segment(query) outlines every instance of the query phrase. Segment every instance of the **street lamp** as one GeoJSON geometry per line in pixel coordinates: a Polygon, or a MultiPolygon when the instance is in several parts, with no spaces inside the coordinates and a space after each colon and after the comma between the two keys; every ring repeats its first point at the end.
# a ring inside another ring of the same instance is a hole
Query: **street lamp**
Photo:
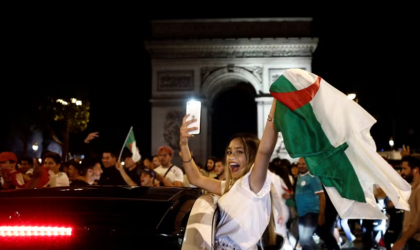
{"type": "Polygon", "coordinates": [[[350,99],[353,100],[356,98],[356,94],[354,93],[350,93],[346,96],[350,99]]]}
{"type": "Polygon", "coordinates": [[[392,137],[391,137],[389,141],[389,145],[391,146],[391,150],[392,149],[394,145],[394,141],[392,137]]]}
{"type": "Polygon", "coordinates": [[[34,155],[36,158],[37,154],[36,154],[39,147],[37,142],[35,141],[33,145],[32,144],[32,148],[34,151],[34,155]]]}
{"type": "Polygon", "coordinates": [[[57,99],[56,102],[58,102],[65,106],[68,105],[68,102],[65,101],[61,99],[57,99]]]}

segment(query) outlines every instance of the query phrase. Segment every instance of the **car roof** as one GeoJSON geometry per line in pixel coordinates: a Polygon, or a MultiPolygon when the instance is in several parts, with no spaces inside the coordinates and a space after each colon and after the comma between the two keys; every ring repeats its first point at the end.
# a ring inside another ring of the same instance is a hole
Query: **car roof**
{"type": "Polygon", "coordinates": [[[197,189],[193,188],[167,187],[141,187],[119,186],[86,186],[74,187],[71,186],[67,187],[42,188],[30,189],[17,189],[4,191],[0,191],[0,198],[5,199],[10,198],[14,199],[19,198],[33,198],[37,197],[42,198],[47,198],[47,197],[59,199],[71,199],[72,197],[79,198],[102,199],[112,198],[115,199],[130,199],[150,201],[164,201],[169,202],[178,200],[180,197],[185,196],[197,197],[197,189]]]}

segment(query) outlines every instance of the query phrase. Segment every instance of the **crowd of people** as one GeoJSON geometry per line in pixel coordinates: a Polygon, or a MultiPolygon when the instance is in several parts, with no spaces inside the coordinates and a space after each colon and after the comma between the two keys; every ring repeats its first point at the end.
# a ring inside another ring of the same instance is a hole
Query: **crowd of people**
{"type": "MultiPolygon", "coordinates": [[[[332,155],[343,157],[345,152],[352,152],[345,148],[365,147],[370,138],[365,135],[361,136],[351,131],[363,122],[347,128],[343,133],[350,133],[352,137],[338,147],[331,147],[324,132],[314,121],[314,115],[304,110],[295,117],[286,111],[286,104],[292,106],[289,96],[283,104],[274,98],[266,123],[262,138],[247,134],[236,134],[229,141],[223,158],[209,158],[203,165],[196,161],[188,143],[195,136],[190,133],[198,128],[189,126],[197,119],[187,120],[188,114],[182,119],[179,142],[182,168],[173,164],[174,150],[168,146],[160,146],[153,157],[145,157],[137,162],[133,160],[132,153],[125,154],[120,161],[116,152],[103,150],[101,160],[89,157],[62,162],[61,156],[57,153],[48,151],[42,153],[40,160],[25,157],[19,158],[12,152],[2,152],[0,156],[1,190],[25,188],[100,185],[119,185],[161,187],[178,187],[201,188],[203,192],[214,196],[220,212],[215,233],[214,249],[272,249],[281,241],[281,248],[287,250],[298,249],[309,250],[320,249],[315,239],[321,239],[323,248],[333,250],[354,246],[355,234],[354,221],[361,221],[363,250],[378,247],[377,237],[379,232],[371,215],[361,220],[348,215],[361,214],[366,211],[343,211],[354,209],[350,207],[338,207],[337,201],[350,202],[331,190],[335,183],[350,184],[339,174],[331,178],[332,171],[320,174],[320,169],[312,168],[317,164],[322,165],[332,155]],[[320,145],[331,150],[322,154],[322,158],[313,158],[310,152],[292,163],[285,159],[273,158],[273,153],[280,129],[285,136],[288,152],[292,142],[301,138],[296,138],[296,127],[288,126],[287,121],[279,119],[289,119],[298,124],[305,115],[313,124],[309,125],[317,133],[319,145],[312,145],[299,140],[302,145],[291,150],[302,150],[307,145],[315,147],[320,145]],[[339,228],[343,230],[346,236],[344,241],[339,233],[339,228]],[[342,217],[343,212],[350,213],[342,217]]],[[[386,193],[382,186],[375,184],[366,188],[373,191],[376,204],[381,201],[385,204],[383,213],[388,216],[386,230],[380,237],[388,250],[402,250],[406,245],[411,249],[420,249],[420,155],[410,153],[410,149],[403,146],[400,173],[386,169],[389,180],[393,181],[390,194],[386,193]],[[409,197],[403,197],[405,185],[411,184],[411,191],[409,197]],[[401,197],[392,196],[394,191],[399,189],[401,197]],[[410,208],[402,211],[401,206],[410,208]]],[[[377,155],[372,156],[371,147],[353,152],[356,154],[370,152],[370,157],[365,160],[378,159],[377,155]]],[[[306,72],[290,71],[290,78],[296,77],[305,76],[306,72]]],[[[339,187],[341,194],[350,195],[349,188],[354,186],[339,187]]],[[[92,132],[84,141],[87,145],[98,135],[92,132]]],[[[336,159],[330,163],[338,167],[342,164],[336,159]]],[[[343,134],[336,134],[330,138],[339,138],[343,134]]],[[[355,155],[349,155],[341,159],[347,160],[355,155]]],[[[356,173],[348,171],[347,173],[357,177],[356,173]]],[[[356,114],[362,114],[357,106],[356,114]]],[[[287,88],[290,89],[290,82],[286,82],[287,88]]],[[[363,205],[375,201],[367,200],[363,205]]],[[[364,186],[371,179],[365,179],[364,186]]],[[[385,159],[380,158],[379,165],[385,159]]],[[[368,191],[360,189],[362,194],[368,191]]],[[[320,78],[315,83],[319,84],[320,78]]]]}
{"type": "MultiPolygon", "coordinates": [[[[172,164],[172,159],[174,152],[169,146],[162,146],[158,150],[156,155],[142,159],[138,162],[134,162],[130,153],[127,153],[123,160],[119,163],[116,152],[103,152],[101,159],[92,158],[78,159],[72,159],[68,161],[63,161],[61,155],[55,152],[49,151],[42,152],[40,159],[25,157],[18,158],[12,151],[0,153],[0,190],[28,188],[35,173],[38,172],[39,179],[35,187],[53,187],[74,186],[97,185],[118,185],[141,186],[164,186],[195,187],[189,183],[182,168],[172,164]]],[[[211,176],[216,179],[224,180],[224,159],[209,158],[207,168],[200,168],[200,173],[206,176],[211,176]]]]}
{"type": "MultiPolygon", "coordinates": [[[[391,250],[393,244],[397,242],[400,235],[403,231],[404,211],[394,207],[388,197],[378,192],[378,206],[383,201],[389,221],[373,220],[341,219],[338,215],[325,192],[319,178],[310,174],[303,157],[292,163],[285,159],[274,158],[268,165],[276,195],[272,195],[272,200],[277,197],[280,208],[273,206],[273,229],[275,234],[284,236],[283,249],[316,249],[320,247],[315,243],[316,235],[320,237],[323,242],[322,246],[326,249],[334,249],[353,248],[357,233],[356,229],[357,225],[362,231],[362,243],[364,249],[378,248],[380,244],[376,239],[378,234],[386,249],[391,250]],[[373,224],[386,223],[385,234],[373,224]],[[345,233],[345,237],[340,237],[337,232],[340,228],[345,233]]],[[[186,170],[171,164],[173,150],[167,146],[160,147],[156,156],[145,158],[138,162],[134,162],[130,155],[125,156],[123,165],[117,161],[117,154],[110,152],[102,152],[102,160],[88,159],[81,160],[73,159],[67,162],[62,162],[60,155],[54,152],[43,152],[41,159],[41,164],[38,160],[25,157],[19,158],[12,152],[1,152],[0,157],[1,176],[0,181],[2,190],[28,188],[32,177],[37,168],[42,168],[41,177],[36,187],[84,186],[95,185],[166,186],[196,187],[203,185],[197,182],[200,178],[195,177],[195,181],[190,182],[187,177],[188,165],[186,170]]],[[[229,146],[226,153],[227,162],[222,158],[209,158],[204,168],[195,163],[197,171],[201,176],[220,182],[226,181],[225,165],[235,170],[242,161],[236,157],[242,154],[248,155],[253,153],[242,150],[243,146],[240,142],[244,141],[249,144],[246,149],[255,151],[259,142],[257,138],[249,135],[238,135],[229,146]],[[253,141],[254,145],[252,150],[249,141],[253,141]],[[232,144],[235,140],[238,145],[232,144]]],[[[409,151],[405,148],[401,152],[403,161],[396,168],[403,166],[401,173],[410,183],[417,183],[419,178],[417,173],[419,167],[410,167],[419,163],[418,155],[414,154],[410,156],[409,151]]],[[[216,191],[209,187],[204,193],[213,192],[220,196],[225,190],[216,191]]],[[[231,172],[228,181],[233,182],[233,177],[236,172],[231,172]]],[[[418,221],[418,216],[412,214],[413,221],[418,221]]],[[[244,163],[248,163],[246,159],[242,159],[244,163]]]]}

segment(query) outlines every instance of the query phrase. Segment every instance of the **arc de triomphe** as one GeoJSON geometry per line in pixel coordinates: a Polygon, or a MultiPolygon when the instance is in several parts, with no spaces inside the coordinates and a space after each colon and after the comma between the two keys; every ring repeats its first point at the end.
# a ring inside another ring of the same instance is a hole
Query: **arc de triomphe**
{"type": "MultiPolygon", "coordinates": [[[[301,68],[311,72],[312,55],[318,43],[318,39],[311,36],[310,26],[312,18],[255,18],[251,19],[213,19],[191,20],[158,20],[152,21],[152,37],[144,42],[151,57],[152,73],[152,96],[151,100],[152,110],[152,139],[151,152],[155,154],[158,147],[164,145],[170,145],[178,154],[179,127],[186,110],[186,101],[191,98],[202,100],[202,111],[201,134],[190,141],[190,147],[199,162],[204,163],[211,153],[210,149],[211,135],[210,125],[209,108],[217,95],[234,83],[241,82],[251,84],[255,92],[255,102],[257,106],[257,130],[259,138],[261,138],[272,100],[269,90],[271,83],[279,77],[286,68],[301,68]]],[[[281,134],[274,155],[292,160],[285,150],[281,134]]]]}

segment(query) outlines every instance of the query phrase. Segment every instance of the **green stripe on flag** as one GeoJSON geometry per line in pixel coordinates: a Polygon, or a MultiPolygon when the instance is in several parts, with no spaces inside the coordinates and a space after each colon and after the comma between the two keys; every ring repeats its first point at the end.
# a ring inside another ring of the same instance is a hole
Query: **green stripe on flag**
{"type": "MultiPolygon", "coordinates": [[[[315,116],[310,102],[299,108],[293,111],[277,100],[275,114],[275,127],[277,131],[281,131],[287,151],[293,158],[304,157],[309,170],[314,175],[319,177],[325,186],[330,187],[335,187],[342,197],[362,202],[366,202],[363,190],[358,179],[353,167],[344,152],[347,147],[346,143],[336,148],[332,146],[315,116]]],[[[293,84],[289,82],[287,78],[282,75],[271,85],[270,92],[279,92],[283,93],[297,91],[293,84]]]]}
{"type": "Polygon", "coordinates": [[[126,142],[125,146],[129,149],[131,150],[131,145],[135,140],[134,133],[135,132],[131,131],[126,141],[126,142]]]}

